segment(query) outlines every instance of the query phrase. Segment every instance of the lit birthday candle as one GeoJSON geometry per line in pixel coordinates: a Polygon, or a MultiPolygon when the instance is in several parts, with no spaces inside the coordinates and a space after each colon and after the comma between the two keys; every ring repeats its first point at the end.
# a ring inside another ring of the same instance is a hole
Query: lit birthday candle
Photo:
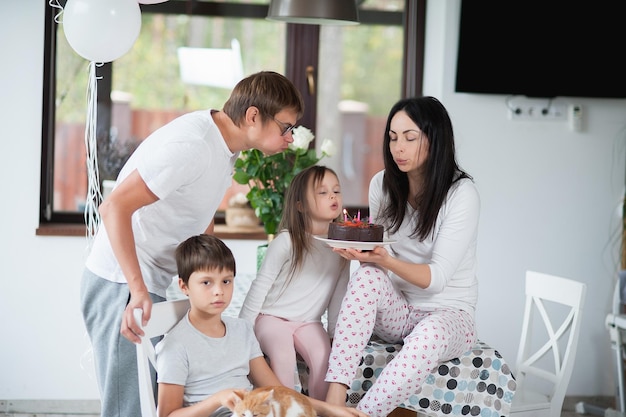
{"type": "Polygon", "coordinates": [[[360,210],[358,210],[357,215],[357,220],[360,221],[361,219],[360,210]]]}
{"type": "Polygon", "coordinates": [[[347,210],[345,209],[343,209],[344,217],[344,222],[347,222],[348,214],[347,215],[347,210]]]}

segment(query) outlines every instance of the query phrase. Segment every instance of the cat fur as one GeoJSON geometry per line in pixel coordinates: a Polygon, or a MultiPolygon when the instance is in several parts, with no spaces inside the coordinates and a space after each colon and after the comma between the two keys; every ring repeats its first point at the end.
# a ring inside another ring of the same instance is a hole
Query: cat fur
{"type": "Polygon", "coordinates": [[[316,417],[316,413],[308,397],[294,390],[281,386],[269,386],[255,389],[246,393],[233,409],[233,417],[316,417]]]}

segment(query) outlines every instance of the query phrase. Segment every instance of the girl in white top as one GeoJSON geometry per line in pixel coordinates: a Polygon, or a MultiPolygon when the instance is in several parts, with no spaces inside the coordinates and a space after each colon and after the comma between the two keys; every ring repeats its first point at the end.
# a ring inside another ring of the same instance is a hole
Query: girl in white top
{"type": "Polygon", "coordinates": [[[326,380],[331,382],[326,400],[335,404],[345,404],[346,391],[355,377],[364,347],[373,334],[390,343],[403,343],[402,349],[384,369],[356,407],[372,417],[384,417],[415,393],[429,374],[440,362],[452,359],[469,350],[476,341],[474,312],[477,299],[476,250],[480,202],[478,193],[469,175],[460,169],[456,161],[452,124],[446,109],[433,96],[400,100],[390,111],[385,132],[383,148],[385,170],[375,175],[370,184],[369,198],[370,211],[375,223],[383,224],[390,239],[394,241],[389,250],[381,246],[368,253],[352,249],[334,249],[347,259],[360,261],[362,266],[351,276],[336,327],[326,380]]]}
{"type": "Polygon", "coordinates": [[[344,295],[349,275],[349,262],[336,254],[324,243],[313,238],[313,235],[327,235],[328,225],[342,213],[342,201],[338,177],[331,169],[321,166],[312,166],[295,176],[288,189],[280,227],[281,231],[270,244],[261,267],[246,296],[239,317],[253,322],[261,348],[270,361],[271,367],[284,386],[295,387],[296,353],[300,354],[310,369],[308,384],[310,397],[325,400],[328,386],[324,379],[327,368],[330,345],[341,301],[344,295]],[[328,319],[328,332],[324,329],[321,319],[326,310],[328,319]]]}

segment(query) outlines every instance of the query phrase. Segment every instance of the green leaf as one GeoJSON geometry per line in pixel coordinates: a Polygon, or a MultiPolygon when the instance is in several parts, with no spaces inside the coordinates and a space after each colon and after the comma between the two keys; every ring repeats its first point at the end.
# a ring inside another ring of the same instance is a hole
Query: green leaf
{"type": "Polygon", "coordinates": [[[249,183],[251,177],[246,173],[242,171],[236,171],[234,175],[233,174],[233,178],[237,183],[242,184],[248,184],[248,181],[249,183]]]}
{"type": "Polygon", "coordinates": [[[275,234],[281,219],[286,191],[295,175],[304,169],[317,163],[322,157],[318,157],[314,149],[288,149],[283,152],[272,155],[264,155],[260,150],[252,149],[241,152],[240,158],[235,161],[233,179],[240,184],[252,184],[247,197],[256,214],[264,225],[265,232],[269,234],[275,234]]]}

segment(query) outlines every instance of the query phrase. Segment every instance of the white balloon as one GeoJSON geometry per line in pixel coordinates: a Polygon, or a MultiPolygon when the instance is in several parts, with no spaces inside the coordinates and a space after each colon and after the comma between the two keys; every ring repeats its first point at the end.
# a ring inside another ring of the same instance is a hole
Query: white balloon
{"type": "Polygon", "coordinates": [[[141,27],[141,13],[139,5],[136,0],[68,0],[65,6],[63,14],[63,28],[69,44],[79,55],[91,61],[104,63],[113,61],[127,53],[132,47],[139,35],[141,27]]]}

